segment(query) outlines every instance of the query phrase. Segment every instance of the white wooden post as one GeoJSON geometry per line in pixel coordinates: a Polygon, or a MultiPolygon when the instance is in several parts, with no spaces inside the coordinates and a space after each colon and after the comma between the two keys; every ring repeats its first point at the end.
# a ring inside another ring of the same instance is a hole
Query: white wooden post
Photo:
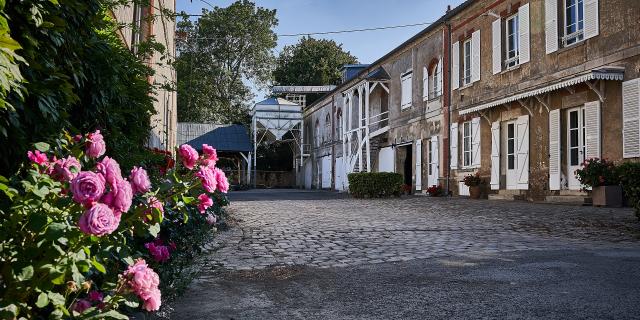
{"type": "Polygon", "coordinates": [[[370,141],[369,137],[370,131],[369,125],[370,121],[369,116],[370,118],[370,109],[369,111],[370,105],[369,101],[370,89],[370,83],[367,81],[365,84],[365,127],[366,150],[366,156],[367,172],[371,172],[371,164],[370,141]]]}

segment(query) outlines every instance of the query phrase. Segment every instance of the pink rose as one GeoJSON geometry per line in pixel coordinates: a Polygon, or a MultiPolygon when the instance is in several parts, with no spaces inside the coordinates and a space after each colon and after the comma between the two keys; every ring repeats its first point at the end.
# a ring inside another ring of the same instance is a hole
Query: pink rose
{"type": "Polygon", "coordinates": [[[111,233],[116,230],[120,222],[120,214],[114,213],[107,205],[100,203],[96,203],[81,216],[78,223],[79,228],[83,233],[91,235],[102,236],[111,233]]]}
{"type": "Polygon", "coordinates": [[[221,169],[217,168],[213,168],[214,172],[217,186],[218,190],[223,193],[227,193],[229,188],[229,183],[224,172],[221,169]]]}
{"type": "Polygon", "coordinates": [[[81,171],[71,182],[71,190],[73,194],[73,200],[78,203],[85,204],[96,201],[101,197],[105,190],[105,182],[102,175],[87,171],[81,171]]]}
{"type": "Polygon", "coordinates": [[[179,147],[179,151],[178,152],[182,160],[183,165],[190,170],[193,169],[197,161],[199,156],[197,151],[189,145],[185,144],[184,144],[179,147]]]}
{"type": "Polygon", "coordinates": [[[216,215],[208,214],[206,218],[206,222],[210,225],[214,225],[217,221],[216,217],[214,216],[216,215]]]}
{"type": "Polygon", "coordinates": [[[203,156],[202,163],[207,166],[215,166],[216,162],[219,160],[218,158],[216,149],[212,147],[207,144],[203,144],[202,147],[203,152],[203,156]]]}
{"type": "Polygon", "coordinates": [[[114,186],[117,180],[123,180],[120,167],[118,163],[113,159],[109,157],[104,157],[102,161],[98,162],[96,166],[96,171],[104,176],[106,181],[109,185],[114,186]]]}
{"type": "Polygon", "coordinates": [[[71,155],[66,158],[60,159],[53,162],[51,170],[51,174],[56,180],[61,181],[71,181],[77,176],[81,169],[81,165],[77,159],[71,155]]]}
{"type": "Polygon", "coordinates": [[[83,313],[83,312],[91,307],[91,303],[87,300],[83,299],[77,299],[79,300],[75,301],[71,309],[79,313],[83,313]]]}
{"type": "Polygon", "coordinates": [[[106,150],[106,146],[103,137],[100,132],[100,130],[97,130],[93,133],[89,133],[87,136],[87,140],[85,153],[92,158],[97,158],[103,155],[106,150]]]}
{"type": "Polygon", "coordinates": [[[151,187],[151,184],[147,173],[145,169],[134,166],[131,171],[129,179],[131,182],[132,189],[134,193],[144,193],[149,191],[151,187]]]}
{"type": "Polygon", "coordinates": [[[211,198],[205,194],[202,194],[198,196],[199,203],[198,206],[200,213],[204,213],[205,212],[207,208],[211,207],[213,204],[213,202],[211,198]]]}
{"type": "Polygon", "coordinates": [[[98,291],[94,290],[88,293],[88,299],[93,302],[102,302],[104,297],[102,293],[98,291]]]}
{"type": "Polygon", "coordinates": [[[199,178],[200,178],[203,188],[207,191],[211,193],[215,191],[217,185],[217,181],[213,170],[209,167],[203,166],[205,167],[200,167],[199,171],[197,172],[195,176],[199,178]]]}
{"type": "Polygon", "coordinates": [[[161,304],[161,294],[158,288],[159,282],[159,277],[146,263],[143,259],[137,259],[134,265],[129,266],[127,270],[124,272],[123,276],[126,280],[126,284],[129,290],[133,291],[138,297],[144,301],[143,308],[148,311],[153,311],[158,310],[161,304]]]}
{"type": "Polygon", "coordinates": [[[144,300],[143,308],[148,311],[158,311],[161,305],[161,295],[160,290],[156,289],[157,290],[152,290],[147,299],[144,300]]]}
{"type": "Polygon", "coordinates": [[[110,192],[105,195],[102,199],[103,202],[108,205],[112,208],[117,212],[123,213],[128,211],[132,203],[133,194],[131,186],[129,182],[123,179],[119,179],[113,184],[110,192]]]}
{"type": "Polygon", "coordinates": [[[145,244],[145,248],[149,249],[149,253],[153,259],[157,262],[162,263],[167,261],[170,257],[170,251],[168,246],[163,245],[158,241],[153,241],[155,242],[150,242],[145,244]]]}
{"type": "Polygon", "coordinates": [[[37,150],[33,151],[29,151],[27,152],[27,156],[32,162],[37,164],[40,165],[46,165],[48,162],[48,158],[46,154],[41,152],[37,150]]]}
{"type": "MultiPolygon", "coordinates": [[[[165,213],[164,212],[163,204],[155,197],[152,196],[147,199],[147,204],[148,208],[145,212],[145,216],[147,215],[152,215],[152,209],[157,208],[161,213],[165,213]]],[[[147,221],[147,218],[145,217],[145,221],[147,221]]]]}

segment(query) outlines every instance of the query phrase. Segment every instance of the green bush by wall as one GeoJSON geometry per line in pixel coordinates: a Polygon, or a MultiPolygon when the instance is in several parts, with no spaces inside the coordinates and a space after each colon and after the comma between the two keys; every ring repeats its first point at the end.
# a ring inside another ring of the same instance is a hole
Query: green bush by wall
{"type": "Polygon", "coordinates": [[[636,215],[640,220],[640,163],[628,162],[620,164],[617,168],[617,170],[624,193],[630,206],[633,206],[635,209],[636,215]]]}
{"type": "Polygon", "coordinates": [[[401,192],[401,187],[403,183],[403,179],[402,174],[386,172],[363,172],[361,173],[352,173],[348,175],[349,187],[349,191],[351,195],[357,198],[362,198],[366,197],[371,198],[389,197],[394,196],[399,196],[401,192]]]}

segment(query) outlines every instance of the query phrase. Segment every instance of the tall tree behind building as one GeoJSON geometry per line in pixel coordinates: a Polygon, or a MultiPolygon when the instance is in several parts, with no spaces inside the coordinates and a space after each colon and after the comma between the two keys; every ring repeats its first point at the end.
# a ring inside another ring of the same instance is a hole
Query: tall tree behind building
{"type": "Polygon", "coordinates": [[[178,117],[179,121],[230,123],[245,123],[249,120],[248,107],[253,97],[249,85],[251,83],[258,87],[264,87],[271,79],[275,58],[271,50],[276,46],[277,37],[273,30],[277,24],[276,11],[258,7],[252,1],[240,0],[225,8],[216,7],[211,11],[203,9],[201,17],[196,21],[184,19],[177,24],[177,38],[176,43],[178,54],[175,67],[177,73],[178,117]]]}

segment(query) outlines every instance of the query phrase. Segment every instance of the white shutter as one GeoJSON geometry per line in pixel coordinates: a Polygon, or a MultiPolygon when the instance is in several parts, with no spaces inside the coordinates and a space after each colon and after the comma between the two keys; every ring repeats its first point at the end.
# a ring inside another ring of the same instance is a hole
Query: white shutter
{"type": "Polygon", "coordinates": [[[450,162],[451,160],[450,167],[452,169],[457,169],[458,167],[458,124],[456,123],[452,123],[451,126],[450,131],[450,135],[449,139],[450,143],[450,162]]]}
{"type": "Polygon", "coordinates": [[[480,128],[480,119],[481,118],[477,117],[472,119],[471,123],[472,145],[472,167],[479,167],[481,164],[481,147],[480,143],[481,139],[480,128]]]}
{"type": "Polygon", "coordinates": [[[428,100],[429,98],[429,78],[428,71],[427,67],[423,67],[423,100],[428,100]]]}
{"type": "Polygon", "coordinates": [[[456,41],[452,46],[452,63],[451,72],[452,90],[455,90],[459,88],[460,78],[460,74],[459,67],[460,57],[459,48],[460,46],[458,41],[456,41]]]}
{"type": "Polygon", "coordinates": [[[391,147],[385,147],[381,148],[378,154],[378,172],[395,172],[395,150],[391,147]]]}
{"type": "Polygon", "coordinates": [[[598,0],[584,0],[584,38],[588,39],[598,35],[599,33],[599,21],[598,0]]]}
{"type": "Polygon", "coordinates": [[[596,158],[601,158],[601,124],[600,101],[594,101],[585,103],[585,123],[586,139],[585,143],[586,149],[585,159],[596,158]]]}
{"type": "Polygon", "coordinates": [[[502,60],[502,52],[501,46],[502,34],[501,27],[502,19],[498,19],[492,22],[492,56],[493,74],[497,74],[501,72],[502,60]]]}
{"type": "Polygon", "coordinates": [[[529,115],[525,115],[517,118],[516,122],[517,126],[517,174],[518,180],[517,178],[518,189],[527,190],[529,183],[529,115]]]}
{"type": "Polygon", "coordinates": [[[416,140],[415,145],[416,143],[415,164],[415,179],[416,189],[417,191],[422,190],[422,180],[421,182],[422,174],[422,141],[420,140],[416,140]]]}
{"type": "Polygon", "coordinates": [[[475,82],[480,80],[480,69],[481,71],[480,65],[481,61],[480,54],[480,30],[476,30],[476,31],[472,33],[472,49],[471,78],[471,82],[475,82]]]}
{"type": "Polygon", "coordinates": [[[560,190],[561,175],[560,138],[560,110],[553,110],[549,112],[549,186],[550,190],[560,190]]]}
{"type": "Polygon", "coordinates": [[[491,180],[490,182],[492,190],[498,190],[500,187],[500,123],[501,122],[497,121],[492,124],[492,130],[491,128],[492,136],[491,163],[491,180]]]}
{"type": "Polygon", "coordinates": [[[623,158],[640,157],[640,78],[622,82],[622,97],[623,141],[623,158]]]}
{"type": "Polygon", "coordinates": [[[442,84],[443,79],[442,60],[441,58],[438,62],[437,69],[437,80],[436,78],[438,88],[438,92],[436,92],[437,96],[440,96],[442,92],[443,88],[443,82],[442,84]]]}
{"type": "Polygon", "coordinates": [[[519,8],[518,14],[519,34],[519,63],[522,64],[530,61],[530,21],[529,4],[527,3],[519,8]]]}
{"type": "Polygon", "coordinates": [[[404,74],[401,78],[401,104],[402,108],[405,108],[410,106],[412,102],[412,73],[404,74]]]}
{"type": "Polygon", "coordinates": [[[558,0],[545,0],[545,28],[546,50],[547,54],[554,52],[558,50],[558,38],[559,40],[558,31],[558,0]]]}
{"type": "Polygon", "coordinates": [[[437,186],[437,182],[439,177],[439,147],[438,136],[434,136],[432,137],[431,138],[431,157],[434,159],[429,159],[429,160],[432,164],[432,175],[435,179],[436,183],[437,186]]]}

